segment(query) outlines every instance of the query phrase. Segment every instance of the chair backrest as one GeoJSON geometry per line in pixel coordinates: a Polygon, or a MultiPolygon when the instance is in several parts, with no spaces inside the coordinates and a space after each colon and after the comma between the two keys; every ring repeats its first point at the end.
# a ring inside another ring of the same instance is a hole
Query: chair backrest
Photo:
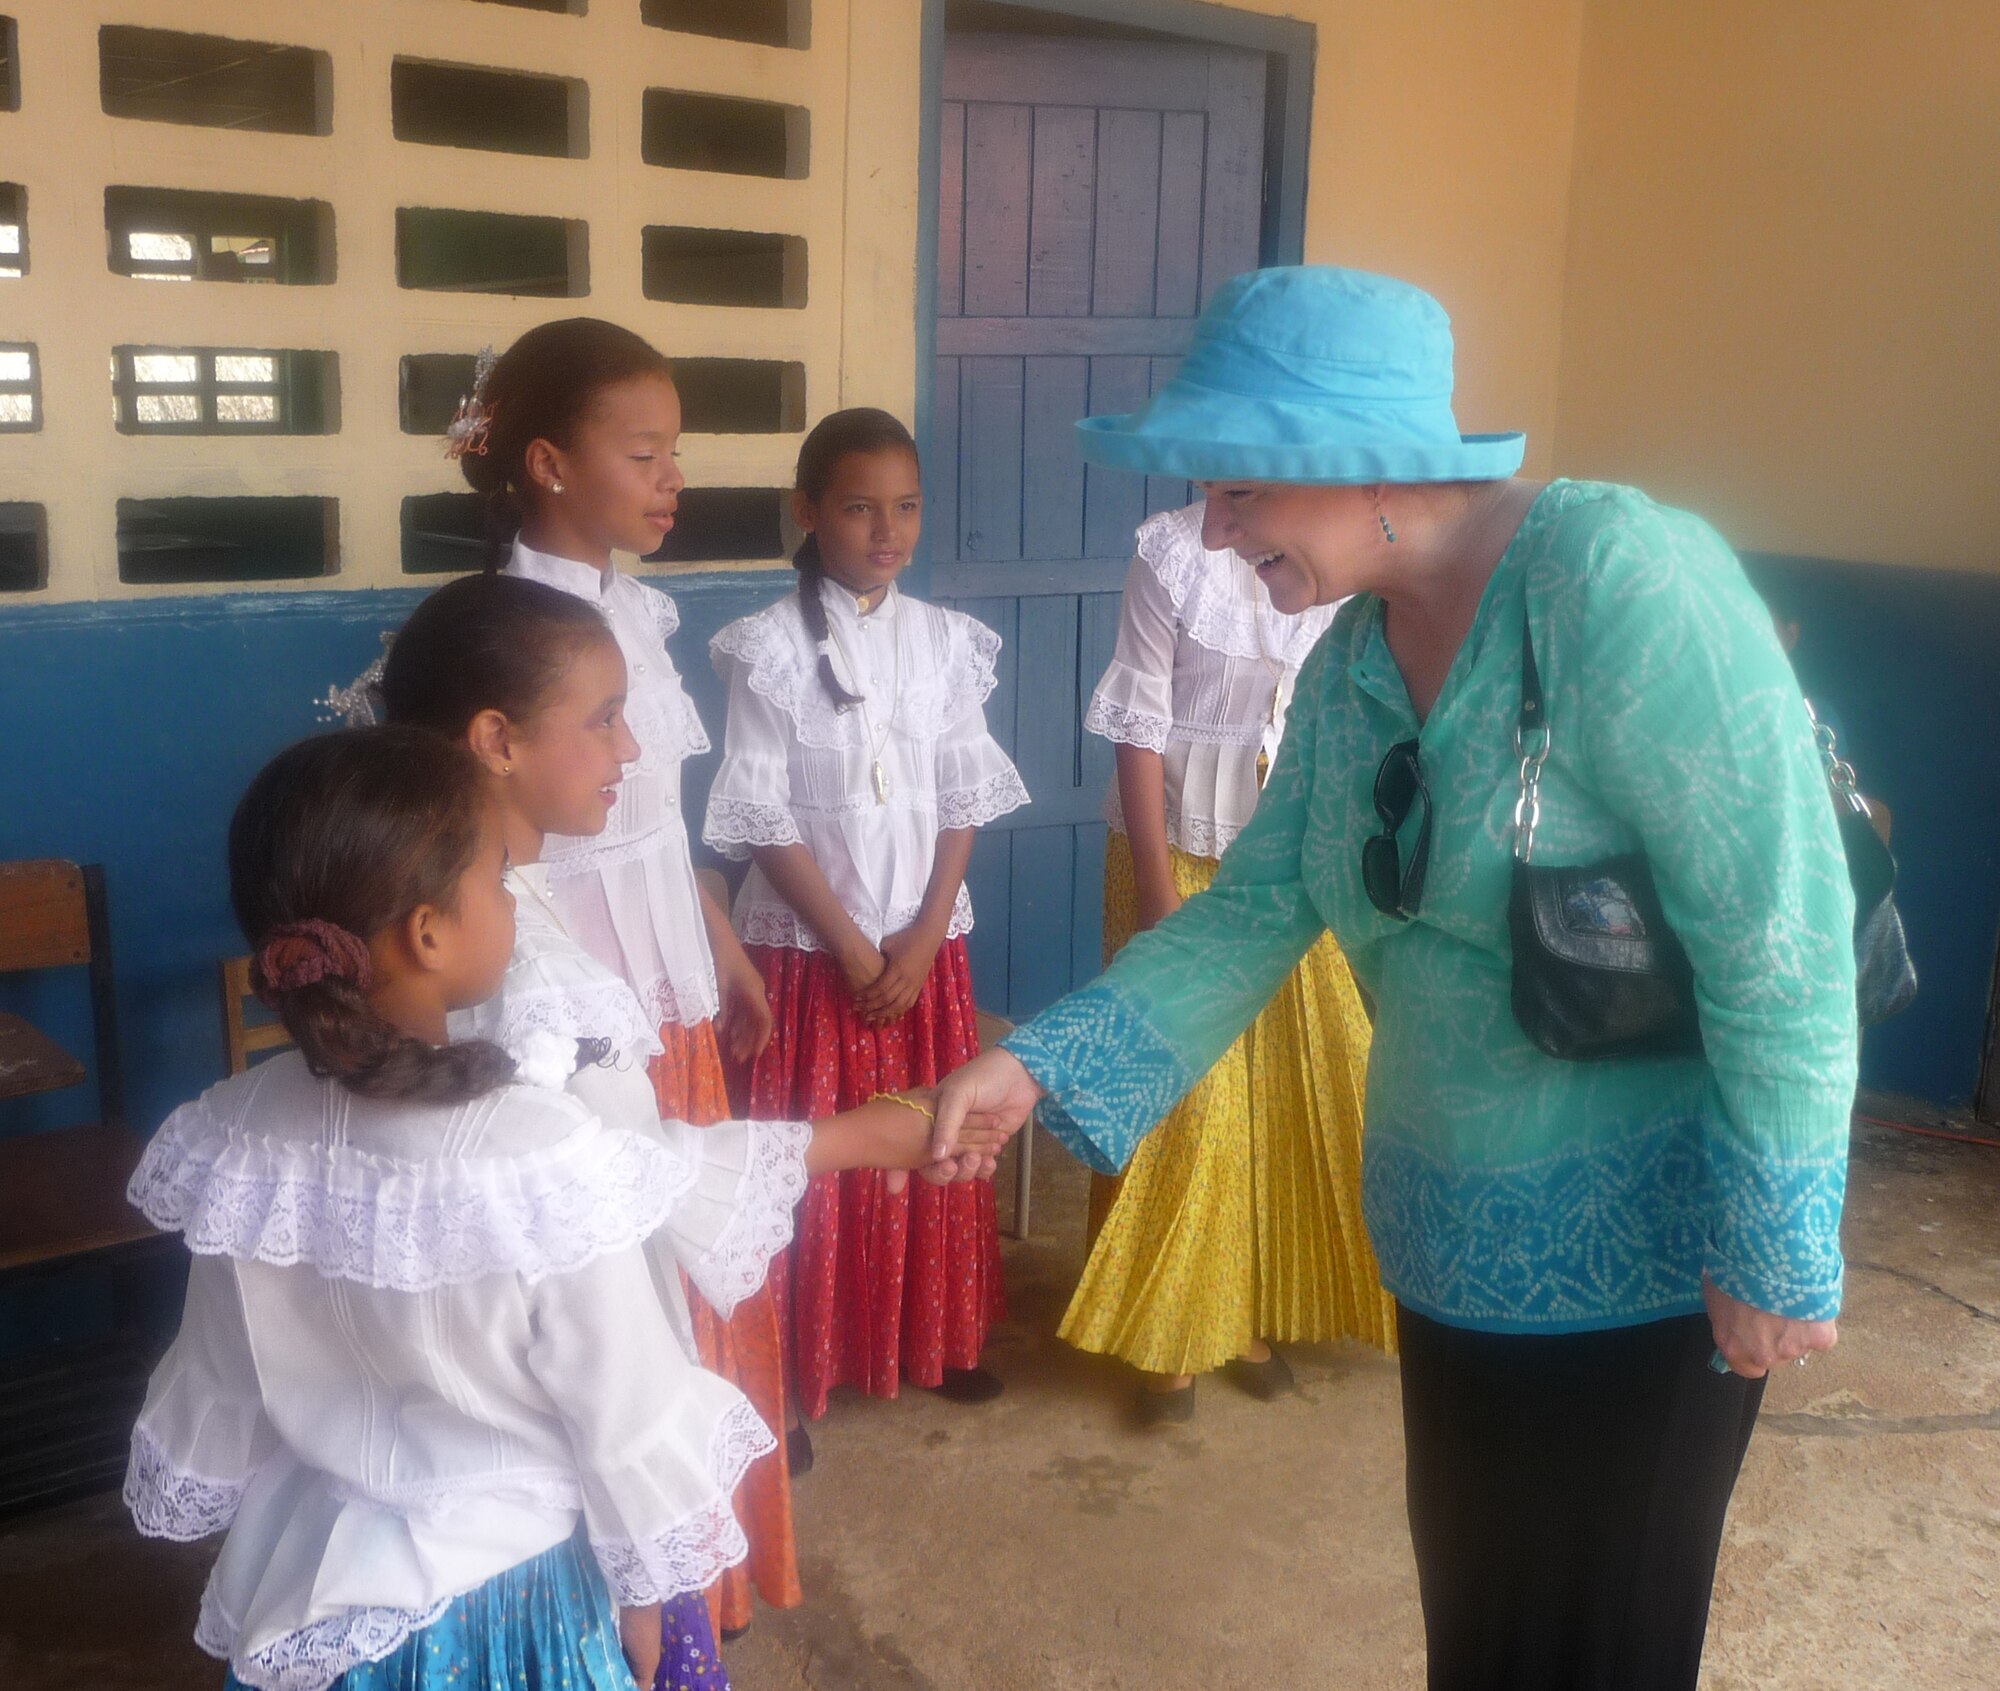
{"type": "Polygon", "coordinates": [[[1014,1031],[1015,1024],[1005,1017],[983,1010],[976,1010],[976,1029],[981,1051],[988,1050],[999,1043],[1006,1035],[1014,1031]]]}
{"type": "Polygon", "coordinates": [[[0,973],[85,965],[92,961],[93,951],[83,870],[74,863],[63,860],[30,860],[0,864],[0,973]]]}
{"type": "Polygon", "coordinates": [[[250,1021],[245,1007],[256,1000],[250,981],[251,957],[245,955],[223,959],[219,966],[219,989],[224,1043],[229,1075],[243,1074],[254,1054],[290,1047],[293,1041],[281,1021],[269,1020],[250,1021]]]}
{"type": "Polygon", "coordinates": [[[58,860],[23,860],[0,864],[0,973],[79,967],[87,968],[100,1114],[103,1124],[113,1129],[124,1126],[124,1103],[117,1009],[105,879],[102,866],[58,860]]]}

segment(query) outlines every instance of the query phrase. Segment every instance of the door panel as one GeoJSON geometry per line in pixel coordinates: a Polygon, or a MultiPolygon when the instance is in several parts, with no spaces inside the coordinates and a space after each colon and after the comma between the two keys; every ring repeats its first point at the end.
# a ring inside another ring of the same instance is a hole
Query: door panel
{"type": "Polygon", "coordinates": [[[1075,445],[1077,417],[1137,409],[1178,364],[1200,306],[1225,278],[1256,265],[1262,216],[1265,60],[1253,52],[1189,45],[963,36],[947,39],[941,131],[936,385],[926,469],[932,591],[993,627],[1004,641],[999,685],[987,708],[995,733],[1019,765],[1035,802],[981,834],[968,877],[978,919],[970,944],[981,1004],[1019,1017],[1037,1009],[1100,968],[1104,792],[1113,775],[1113,749],[1080,728],[1088,697],[1110,656],[1134,530],[1147,514],[1187,502],[1186,481],[1085,468],[1075,445]]]}

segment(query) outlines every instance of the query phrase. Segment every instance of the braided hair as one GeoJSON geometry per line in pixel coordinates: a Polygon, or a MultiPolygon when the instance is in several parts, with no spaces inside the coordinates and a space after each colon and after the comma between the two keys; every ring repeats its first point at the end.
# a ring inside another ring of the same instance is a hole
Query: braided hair
{"type": "Polygon", "coordinates": [[[505,560],[526,514],[521,500],[532,482],[526,467],[526,450],[538,438],[568,448],[601,390],[647,374],[672,379],[669,360],[638,334],[599,318],[575,317],[542,324],[520,336],[493,364],[476,396],[488,419],[482,448],[465,452],[457,460],[466,479],[485,503],[487,539],[484,569],[496,572],[505,560]]]}
{"type": "Polygon", "coordinates": [[[434,1046],[395,1027],[369,1003],[369,940],[427,903],[449,909],[458,882],[479,849],[487,799],[480,769],[468,751],[424,729],[387,725],[346,730],[303,741],[278,754],[251,782],[231,819],[228,847],[231,902],[240,927],[255,952],[251,977],[261,997],[279,1014],[314,1074],[334,1078],[363,1098],[430,1103],[463,1103],[510,1081],[515,1064],[498,1046],[480,1040],[434,1046]]]}
{"type": "MultiPolygon", "coordinates": [[[[917,443],[902,422],[885,410],[861,406],[832,413],[816,424],[801,446],[795,474],[795,489],[813,504],[825,496],[842,459],[850,455],[902,449],[917,458],[917,443]]],[[[823,596],[825,570],[816,535],[808,533],[791,560],[800,578],[799,598],[805,626],[818,651],[818,673],[825,692],[842,710],[859,705],[862,699],[842,686],[827,649],[830,633],[823,596]]]]}

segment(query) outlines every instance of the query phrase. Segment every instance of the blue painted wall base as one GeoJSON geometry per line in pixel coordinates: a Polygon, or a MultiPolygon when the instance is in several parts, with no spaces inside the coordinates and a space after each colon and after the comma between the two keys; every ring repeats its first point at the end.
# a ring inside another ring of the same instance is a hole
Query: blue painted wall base
{"type": "Polygon", "coordinates": [[[1751,577],[1802,629],[1794,661],[1804,689],[1838,732],[1840,751],[1857,769],[1863,791],[1890,806],[1899,875],[1897,898],[1921,982],[1913,1008],[1867,1032],[1862,1051],[1862,1084],[1953,1108],[1967,1104],[1974,1089],[2000,930],[2000,578],[1799,558],[1748,556],[1751,577]]]}
{"type": "MultiPolygon", "coordinates": [[[[218,1079],[225,1070],[215,964],[245,949],[228,907],[224,847],[229,816],[249,777],[283,745],[327,726],[315,701],[373,661],[382,632],[401,623],[424,589],[287,595],[264,594],[0,611],[0,860],[56,856],[105,866],[131,1124],[149,1134],[171,1109],[218,1079]]],[[[724,700],[707,658],[706,641],[719,626],[790,591],[790,571],[750,576],[706,576],[663,580],[683,610],[674,653],[713,737],[720,741],[724,700]]],[[[75,1051],[89,1051],[91,1036],[81,971],[0,982],[0,1005],[30,1016],[75,1051]]],[[[65,1124],[94,1112],[95,1099],[75,1091],[0,1106],[0,1133],[65,1124]]],[[[688,810],[697,831],[713,757],[689,766],[688,810]]]]}

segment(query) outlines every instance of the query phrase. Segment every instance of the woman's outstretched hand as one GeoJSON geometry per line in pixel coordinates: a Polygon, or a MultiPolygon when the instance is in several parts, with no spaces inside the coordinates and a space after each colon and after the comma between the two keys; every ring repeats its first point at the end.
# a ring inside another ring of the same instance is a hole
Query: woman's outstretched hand
{"type": "Polygon", "coordinates": [[[1717,1348],[1733,1374],[1759,1379],[1779,1365],[1802,1360],[1813,1352],[1831,1350],[1837,1342],[1837,1327],[1834,1321],[1799,1321],[1761,1310],[1726,1293],[1704,1273],[1703,1293],[1717,1348]]]}
{"type": "Polygon", "coordinates": [[[960,1153],[960,1141],[970,1120],[999,1131],[1003,1140],[1020,1130],[1045,1092],[1020,1061],[1004,1048],[994,1048],[983,1052],[947,1076],[939,1087],[931,1149],[934,1162],[953,1161],[960,1153]]]}

